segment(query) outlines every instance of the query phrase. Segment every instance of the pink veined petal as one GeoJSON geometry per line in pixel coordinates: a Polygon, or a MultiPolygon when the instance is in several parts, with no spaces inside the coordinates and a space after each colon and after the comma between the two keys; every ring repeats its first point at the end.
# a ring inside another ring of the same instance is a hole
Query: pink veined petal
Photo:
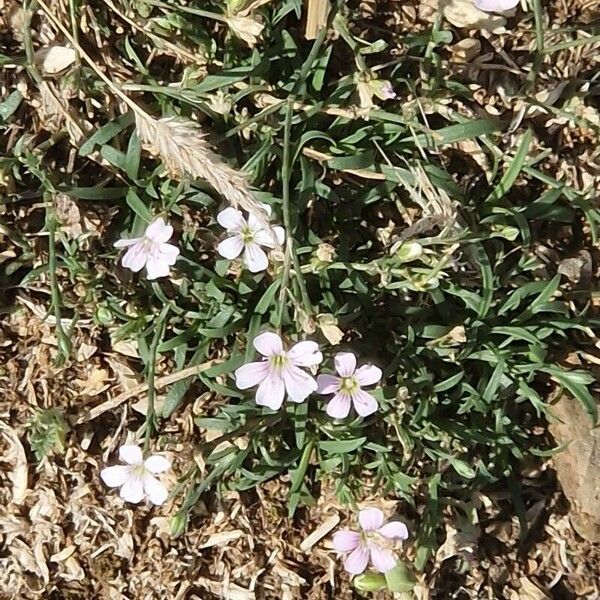
{"type": "Polygon", "coordinates": [[[272,228],[270,231],[265,229],[255,230],[254,236],[254,240],[256,244],[266,247],[271,248],[275,248],[278,242],[280,245],[279,239],[274,230],[277,229],[282,229],[280,228],[272,228]]]}
{"type": "Polygon", "coordinates": [[[143,456],[142,451],[140,447],[134,444],[127,444],[120,447],[119,452],[119,456],[120,460],[130,465],[135,465],[143,463],[143,456]]]}
{"type": "Polygon", "coordinates": [[[520,0],[475,0],[475,5],[477,8],[486,12],[500,12],[512,9],[516,7],[519,4],[520,0]]]}
{"type": "Polygon", "coordinates": [[[363,572],[367,566],[369,558],[369,551],[365,544],[360,544],[348,557],[344,563],[345,570],[351,574],[357,575],[363,572]]]}
{"type": "Polygon", "coordinates": [[[166,500],[168,496],[168,490],[159,480],[152,475],[146,474],[143,480],[143,489],[146,495],[151,502],[156,505],[162,505],[166,500]]]}
{"type": "Polygon", "coordinates": [[[238,388],[243,390],[248,389],[262,382],[269,374],[271,368],[269,363],[265,361],[249,363],[240,367],[235,371],[236,385],[238,388]]]}
{"type": "Polygon", "coordinates": [[[390,521],[378,529],[378,533],[387,538],[394,539],[404,540],[408,539],[409,535],[407,527],[405,524],[399,521],[390,521]]]}
{"type": "Polygon", "coordinates": [[[396,560],[393,554],[388,550],[371,541],[370,548],[370,553],[372,564],[377,571],[384,573],[394,568],[396,564],[396,560]]]}
{"type": "Polygon", "coordinates": [[[302,341],[292,346],[288,353],[288,357],[294,365],[306,367],[309,366],[314,366],[319,364],[323,361],[323,356],[319,349],[318,343],[311,341],[302,341]]]}
{"type": "Polygon", "coordinates": [[[139,476],[131,476],[120,489],[120,496],[126,501],[136,504],[142,501],[144,494],[144,479],[139,476]]]}
{"type": "Polygon", "coordinates": [[[159,217],[151,222],[146,229],[145,236],[154,242],[159,243],[165,243],[170,239],[173,233],[173,226],[166,224],[162,217],[159,217]]]}
{"type": "Polygon", "coordinates": [[[153,455],[144,460],[144,465],[147,470],[154,474],[162,473],[170,469],[171,463],[166,457],[159,455],[153,455]]]}
{"type": "Polygon", "coordinates": [[[115,242],[114,242],[113,246],[117,248],[123,248],[132,246],[143,240],[143,238],[133,238],[129,239],[121,239],[115,242]]]}
{"type": "Polygon", "coordinates": [[[335,355],[334,360],[335,368],[338,374],[343,377],[347,377],[353,375],[356,367],[356,358],[354,354],[349,352],[340,352],[335,355]]]}
{"type": "Polygon", "coordinates": [[[285,389],[283,380],[276,375],[270,374],[259,386],[257,390],[255,400],[257,405],[266,406],[273,410],[278,410],[281,406],[283,402],[285,394],[285,389]]]}
{"type": "Polygon", "coordinates": [[[140,272],[145,265],[148,258],[148,246],[142,241],[129,247],[127,251],[123,256],[121,260],[121,264],[134,272],[140,272]]]}
{"type": "Polygon", "coordinates": [[[374,384],[380,381],[382,377],[382,371],[379,367],[372,365],[364,365],[359,367],[354,374],[361,386],[365,386],[374,384]]]}
{"type": "Polygon", "coordinates": [[[220,225],[231,232],[238,232],[246,225],[246,221],[240,211],[232,207],[228,207],[222,211],[217,215],[217,220],[220,225]]]}
{"type": "Polygon", "coordinates": [[[276,334],[272,332],[264,332],[255,337],[253,341],[253,345],[260,354],[264,356],[269,357],[275,354],[279,354],[283,352],[283,344],[281,338],[276,334]]]}
{"type": "Polygon", "coordinates": [[[366,417],[376,412],[378,408],[378,402],[372,395],[362,390],[352,393],[352,402],[357,413],[362,417],[366,417]]]}
{"type": "Polygon", "coordinates": [[[157,253],[158,254],[151,254],[148,258],[146,263],[147,277],[148,280],[153,280],[161,277],[165,277],[169,275],[170,271],[170,267],[168,262],[164,260],[161,254],[157,253]]]}
{"type": "Polygon", "coordinates": [[[362,528],[366,532],[378,530],[384,523],[384,513],[379,509],[374,507],[371,507],[360,510],[358,517],[359,522],[362,528]]]}
{"type": "Polygon", "coordinates": [[[120,487],[127,481],[130,475],[130,467],[123,465],[115,465],[104,469],[101,471],[100,476],[105,484],[110,487],[120,487]]]}
{"type": "Polygon", "coordinates": [[[343,419],[347,417],[350,411],[351,403],[350,397],[346,394],[338,393],[327,403],[326,411],[329,416],[336,419],[343,419]]]}
{"type": "Polygon", "coordinates": [[[317,384],[313,377],[308,374],[295,365],[290,365],[283,371],[283,379],[285,384],[285,388],[291,401],[298,403],[302,402],[313,392],[317,390],[317,384]]]}
{"type": "Polygon", "coordinates": [[[244,246],[242,238],[240,235],[233,235],[235,236],[226,239],[222,241],[218,244],[217,249],[218,253],[225,258],[232,260],[236,258],[241,254],[244,249],[244,246]]]}
{"type": "Polygon", "coordinates": [[[338,552],[348,552],[353,550],[359,546],[360,542],[360,534],[356,532],[347,530],[343,530],[335,533],[333,537],[333,547],[338,552]]]}
{"type": "Polygon", "coordinates": [[[268,266],[268,257],[258,244],[254,242],[245,244],[244,261],[251,273],[257,273],[266,270],[268,266]]]}
{"type": "Polygon", "coordinates": [[[325,395],[335,393],[338,391],[341,382],[340,378],[329,374],[319,374],[317,377],[317,389],[318,393],[325,395]]]}

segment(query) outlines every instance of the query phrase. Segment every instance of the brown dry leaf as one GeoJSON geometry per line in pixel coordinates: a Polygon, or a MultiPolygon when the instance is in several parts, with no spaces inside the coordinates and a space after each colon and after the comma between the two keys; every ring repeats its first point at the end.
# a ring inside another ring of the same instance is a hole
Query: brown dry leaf
{"type": "Polygon", "coordinates": [[[423,4],[431,8],[434,16],[441,10],[445,18],[453,25],[457,27],[464,28],[484,30],[493,33],[502,33],[506,24],[506,20],[503,16],[482,11],[475,7],[473,0],[426,0],[423,4]]]}
{"type": "Polygon", "coordinates": [[[81,224],[81,215],[78,206],[70,197],[65,194],[57,194],[54,199],[54,205],[55,213],[61,229],[69,239],[75,239],[81,235],[83,231],[81,224]]]}
{"type": "Polygon", "coordinates": [[[331,516],[307,537],[300,543],[300,548],[304,553],[310,549],[338,525],[340,521],[340,515],[336,514],[331,516]]]}
{"type": "Polygon", "coordinates": [[[454,556],[461,556],[467,560],[472,559],[476,550],[479,537],[479,528],[463,520],[458,530],[448,523],[446,525],[446,540],[436,553],[436,561],[440,563],[454,556]]]}
{"type": "Polygon", "coordinates": [[[536,585],[532,581],[526,577],[521,577],[519,581],[520,585],[520,590],[511,592],[511,600],[550,600],[550,596],[536,585]]]}
{"type": "Polygon", "coordinates": [[[87,380],[77,380],[81,388],[80,393],[81,395],[93,397],[101,393],[110,387],[109,380],[109,375],[107,370],[93,366],[87,380]]]}
{"type": "Polygon", "coordinates": [[[57,74],[65,70],[75,62],[77,58],[77,53],[71,48],[64,46],[53,46],[51,47],[38,50],[35,54],[34,59],[38,67],[47,75],[57,74]]]}
{"type": "Polygon", "coordinates": [[[247,43],[250,48],[254,47],[258,41],[265,25],[263,24],[255,18],[251,16],[244,16],[236,15],[234,16],[226,17],[227,24],[234,35],[247,43]]]}
{"type": "Polygon", "coordinates": [[[24,448],[15,430],[2,421],[0,421],[0,428],[4,437],[7,441],[10,448],[8,456],[6,456],[6,460],[14,464],[11,476],[12,481],[12,502],[16,504],[22,504],[27,493],[28,481],[28,466],[27,459],[24,448]]]}
{"type": "Polygon", "coordinates": [[[112,341],[112,349],[116,352],[132,358],[139,358],[138,346],[136,341],[132,340],[123,340],[119,341],[112,341]]]}

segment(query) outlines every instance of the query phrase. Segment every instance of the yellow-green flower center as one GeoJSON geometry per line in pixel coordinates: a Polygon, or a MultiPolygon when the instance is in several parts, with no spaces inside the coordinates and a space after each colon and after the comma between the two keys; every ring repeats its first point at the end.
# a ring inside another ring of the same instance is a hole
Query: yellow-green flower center
{"type": "Polygon", "coordinates": [[[247,224],[241,228],[240,234],[244,243],[244,244],[248,244],[254,241],[254,233],[247,224]]]}
{"type": "Polygon", "coordinates": [[[131,466],[131,470],[132,474],[139,477],[143,477],[146,473],[146,469],[145,465],[143,463],[139,464],[136,464],[131,466]]]}
{"type": "Polygon", "coordinates": [[[285,353],[275,354],[270,357],[269,361],[272,367],[277,370],[283,370],[289,363],[289,359],[285,353]]]}
{"type": "Polygon", "coordinates": [[[340,391],[348,394],[352,394],[356,392],[360,389],[360,384],[354,376],[349,376],[341,378],[340,387],[340,391]]]}

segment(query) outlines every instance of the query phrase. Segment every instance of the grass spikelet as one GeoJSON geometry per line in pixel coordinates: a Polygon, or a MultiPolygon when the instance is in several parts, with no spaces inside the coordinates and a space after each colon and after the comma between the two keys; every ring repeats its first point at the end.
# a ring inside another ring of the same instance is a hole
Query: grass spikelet
{"type": "Polygon", "coordinates": [[[159,119],[155,119],[136,111],[136,126],[141,141],[150,151],[161,158],[169,170],[180,177],[188,176],[205,180],[234,207],[243,209],[256,216],[268,228],[267,217],[251,190],[245,174],[229,166],[210,148],[204,134],[196,123],[187,119],[170,117],[159,119]]]}

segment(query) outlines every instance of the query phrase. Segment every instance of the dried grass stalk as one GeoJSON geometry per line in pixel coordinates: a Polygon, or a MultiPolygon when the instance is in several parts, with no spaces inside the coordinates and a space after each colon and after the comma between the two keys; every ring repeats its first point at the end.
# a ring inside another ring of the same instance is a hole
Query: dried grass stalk
{"type": "Polygon", "coordinates": [[[154,119],[140,112],[136,112],[136,126],[141,142],[162,159],[169,170],[179,177],[185,176],[204,179],[235,208],[241,208],[254,215],[268,227],[266,214],[252,192],[245,174],[229,166],[210,148],[200,127],[192,121],[181,118],[170,118],[154,119]]]}

